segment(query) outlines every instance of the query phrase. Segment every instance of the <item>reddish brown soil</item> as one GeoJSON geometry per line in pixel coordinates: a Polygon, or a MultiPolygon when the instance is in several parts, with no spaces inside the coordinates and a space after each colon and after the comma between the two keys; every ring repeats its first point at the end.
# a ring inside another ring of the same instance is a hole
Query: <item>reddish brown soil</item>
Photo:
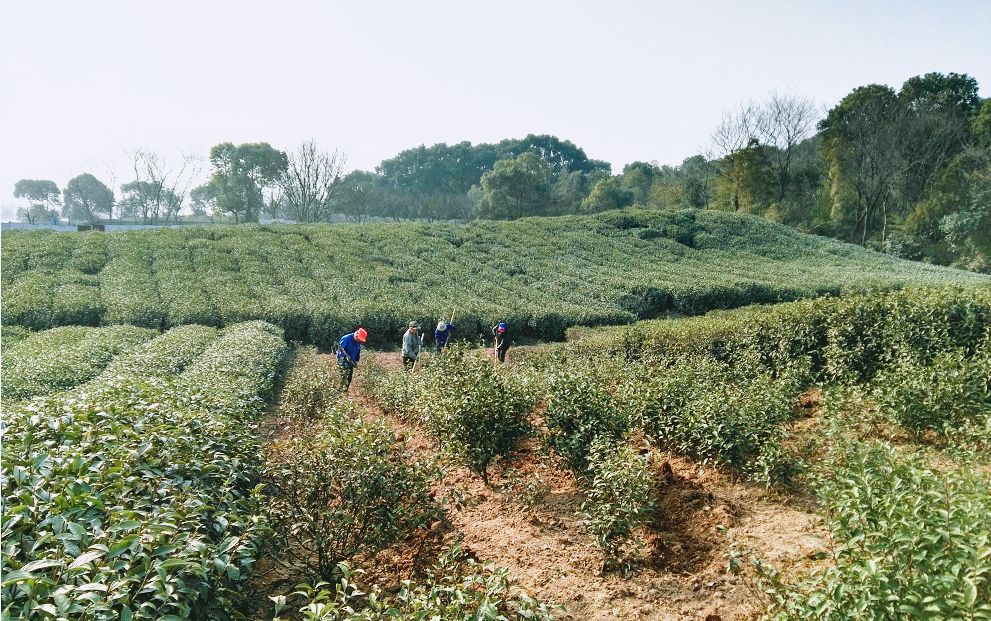
{"type": "MultiPolygon", "coordinates": [[[[385,552],[371,565],[367,576],[388,589],[398,588],[399,581],[420,573],[442,544],[463,536],[463,547],[476,559],[506,567],[519,586],[538,598],[561,605],[557,618],[570,620],[703,619],[712,614],[724,620],[756,618],[761,609],[750,580],[726,572],[730,541],[743,545],[779,568],[800,569],[820,558],[828,543],[821,521],[802,501],[736,480],[724,473],[669,454],[657,456],[657,510],[652,526],[643,533],[626,566],[602,575],[602,554],[577,517],[582,495],[570,473],[552,463],[536,441],[525,441],[511,461],[495,465],[488,488],[466,469],[450,467],[435,491],[438,499],[448,499],[448,524],[435,524],[431,534],[385,552]],[[525,503],[519,482],[533,479],[536,472],[541,473],[544,494],[532,506],[525,503]]],[[[383,414],[362,390],[364,375],[358,372],[351,390],[351,399],[367,410],[368,417],[384,418],[416,457],[434,458],[433,443],[414,427],[383,414]]],[[[398,354],[368,356],[388,368],[401,368],[398,354]]],[[[810,395],[803,408],[813,409],[815,398],[810,395]]]]}

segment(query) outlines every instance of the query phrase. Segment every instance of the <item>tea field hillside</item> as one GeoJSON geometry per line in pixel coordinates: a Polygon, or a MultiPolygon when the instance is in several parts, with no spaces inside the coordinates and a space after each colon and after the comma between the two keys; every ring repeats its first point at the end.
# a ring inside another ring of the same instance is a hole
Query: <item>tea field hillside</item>
{"type": "Polygon", "coordinates": [[[715,212],[628,212],[468,225],[383,224],[193,228],[107,234],[3,233],[0,456],[0,596],[3,619],[136,620],[304,619],[310,621],[501,619],[512,621],[991,619],[991,283],[986,276],[909,262],[792,231],[758,219],[715,212]],[[432,320],[457,308],[461,340],[442,353],[424,352],[411,370],[387,346],[409,318],[432,320]],[[358,323],[377,333],[346,389],[333,356],[319,351],[358,323]],[[530,337],[570,340],[511,348],[506,365],[468,342],[498,318],[530,337]]]}
{"type": "Polygon", "coordinates": [[[508,321],[517,335],[559,341],[567,327],[626,323],[667,313],[700,314],[709,310],[911,284],[974,284],[991,282],[988,276],[905,261],[832,240],[806,235],[759,218],[712,211],[623,211],[595,215],[462,224],[383,223],[292,226],[195,227],[105,234],[5,231],[2,246],[2,324],[40,330],[60,326],[126,324],[161,329],[187,324],[222,326],[259,318],[284,328],[287,339],[326,346],[359,323],[370,329],[372,345],[390,343],[410,318],[429,324],[457,309],[460,337],[472,339],[498,320],[508,321]]]}

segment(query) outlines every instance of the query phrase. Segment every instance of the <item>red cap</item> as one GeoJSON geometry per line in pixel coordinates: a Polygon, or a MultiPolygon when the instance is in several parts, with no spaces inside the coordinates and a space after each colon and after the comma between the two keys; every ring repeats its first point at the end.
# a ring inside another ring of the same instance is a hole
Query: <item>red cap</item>
{"type": "Polygon", "coordinates": [[[359,328],[355,333],[355,339],[361,343],[365,343],[367,338],[367,331],[363,328],[359,328]]]}

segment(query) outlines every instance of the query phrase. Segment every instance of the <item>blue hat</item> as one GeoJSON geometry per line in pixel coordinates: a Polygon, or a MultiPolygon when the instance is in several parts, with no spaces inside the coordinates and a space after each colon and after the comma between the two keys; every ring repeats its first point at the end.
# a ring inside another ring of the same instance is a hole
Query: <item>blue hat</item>
{"type": "Polygon", "coordinates": [[[505,332],[507,328],[507,327],[506,323],[502,322],[500,322],[497,327],[498,332],[505,332]]]}

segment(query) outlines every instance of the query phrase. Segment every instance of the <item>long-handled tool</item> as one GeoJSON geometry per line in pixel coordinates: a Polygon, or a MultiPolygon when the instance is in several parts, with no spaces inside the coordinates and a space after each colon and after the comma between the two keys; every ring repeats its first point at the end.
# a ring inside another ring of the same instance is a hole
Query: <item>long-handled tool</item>
{"type": "Polygon", "coordinates": [[[496,327],[493,336],[493,367],[496,367],[498,364],[498,332],[496,327]]]}

